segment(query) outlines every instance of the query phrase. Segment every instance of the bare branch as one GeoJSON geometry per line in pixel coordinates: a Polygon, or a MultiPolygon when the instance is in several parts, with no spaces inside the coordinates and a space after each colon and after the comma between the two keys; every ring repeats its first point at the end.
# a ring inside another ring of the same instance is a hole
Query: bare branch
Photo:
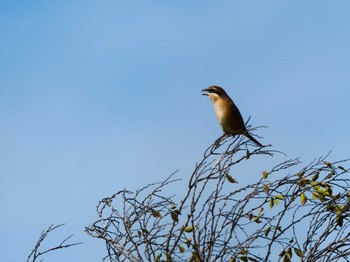
{"type": "MultiPolygon", "coordinates": [[[[55,226],[53,225],[49,226],[49,228],[43,231],[40,236],[34,248],[29,255],[27,259],[27,262],[33,262],[37,261],[38,258],[45,254],[53,251],[78,245],[83,244],[82,242],[68,244],[64,244],[74,235],[69,236],[56,246],[47,249],[43,251],[38,250],[45,239],[46,239],[49,233],[64,225],[65,224],[60,224],[55,226]]],[[[39,260],[42,261],[44,260],[39,260]]]]}

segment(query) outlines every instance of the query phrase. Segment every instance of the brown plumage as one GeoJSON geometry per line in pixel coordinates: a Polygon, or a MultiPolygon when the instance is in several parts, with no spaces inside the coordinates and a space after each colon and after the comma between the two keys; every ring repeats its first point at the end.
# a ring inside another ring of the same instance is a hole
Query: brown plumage
{"type": "Polygon", "coordinates": [[[216,115],[221,127],[225,134],[229,134],[238,135],[243,134],[252,141],[259,146],[262,147],[262,145],[253,137],[249,134],[245,126],[243,119],[239,110],[232,100],[227,94],[224,89],[218,86],[211,86],[201,91],[206,93],[202,94],[208,96],[213,103],[216,115]]]}

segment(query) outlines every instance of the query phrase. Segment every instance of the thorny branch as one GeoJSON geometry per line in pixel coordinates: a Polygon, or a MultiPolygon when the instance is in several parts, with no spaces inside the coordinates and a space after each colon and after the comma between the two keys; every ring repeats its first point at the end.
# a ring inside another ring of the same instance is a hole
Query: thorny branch
{"type": "Polygon", "coordinates": [[[151,184],[135,192],[124,189],[107,198],[102,199],[97,206],[98,220],[86,227],[86,231],[90,236],[101,239],[106,243],[107,254],[103,259],[110,261],[193,261],[197,262],[228,261],[291,261],[293,255],[304,261],[349,261],[350,249],[350,215],[349,170],[340,165],[348,160],[330,163],[326,161],[328,156],[317,158],[304,168],[299,168],[300,163],[298,159],[284,161],[268,171],[262,172],[262,177],[257,182],[239,186],[238,181],[230,175],[230,168],[252,158],[265,155],[271,156],[278,151],[271,150],[269,146],[258,148],[242,137],[225,137],[219,139],[205,151],[203,158],[197,163],[188,181],[184,183],[175,178],[176,172],[172,174],[163,182],[151,184]],[[170,186],[188,187],[183,197],[178,201],[170,186]]]}

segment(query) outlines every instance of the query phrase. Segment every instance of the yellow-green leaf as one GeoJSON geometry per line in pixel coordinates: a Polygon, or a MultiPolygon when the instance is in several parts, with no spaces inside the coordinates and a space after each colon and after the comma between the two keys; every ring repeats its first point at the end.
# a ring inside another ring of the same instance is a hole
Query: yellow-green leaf
{"type": "Polygon", "coordinates": [[[307,198],[304,193],[301,193],[300,198],[301,204],[303,205],[307,202],[307,198]]]}
{"type": "Polygon", "coordinates": [[[313,190],[312,195],[315,196],[317,198],[321,197],[320,196],[320,194],[318,192],[314,191],[313,190]]]}
{"type": "Polygon", "coordinates": [[[269,192],[269,186],[265,184],[263,187],[266,194],[270,193],[269,192]]]}
{"type": "Polygon", "coordinates": [[[329,167],[333,166],[332,165],[330,162],[326,161],[324,161],[324,165],[325,164],[329,167]]]}
{"type": "Polygon", "coordinates": [[[192,245],[191,244],[192,238],[188,238],[190,237],[186,238],[185,244],[186,244],[188,248],[192,245]]]}
{"type": "Polygon", "coordinates": [[[316,190],[319,195],[323,195],[322,196],[327,194],[327,191],[320,188],[321,189],[316,190]]]}
{"type": "Polygon", "coordinates": [[[188,233],[193,231],[193,227],[191,226],[184,228],[184,231],[188,233]]]}
{"type": "Polygon", "coordinates": [[[269,173],[267,171],[263,171],[262,174],[263,178],[266,179],[268,177],[269,173]]]}
{"type": "Polygon", "coordinates": [[[290,262],[290,259],[287,254],[283,257],[283,262],[290,262]]]}
{"type": "Polygon", "coordinates": [[[301,178],[300,182],[300,186],[302,186],[302,187],[306,185],[308,182],[309,184],[309,179],[305,178],[301,178]]]}
{"type": "Polygon", "coordinates": [[[324,178],[329,179],[336,173],[333,171],[332,171],[324,178]]]}
{"type": "Polygon", "coordinates": [[[259,216],[255,216],[257,217],[254,217],[253,221],[256,223],[262,223],[262,221],[261,221],[259,216]]]}
{"type": "Polygon", "coordinates": [[[274,197],[280,200],[284,200],[284,197],[281,195],[279,194],[274,197]]]}
{"type": "Polygon", "coordinates": [[[318,184],[324,187],[327,187],[328,185],[328,183],[327,183],[323,181],[318,184]]]}
{"type": "Polygon", "coordinates": [[[270,198],[269,204],[270,202],[270,208],[272,209],[274,205],[274,201],[273,198],[270,198]]]}

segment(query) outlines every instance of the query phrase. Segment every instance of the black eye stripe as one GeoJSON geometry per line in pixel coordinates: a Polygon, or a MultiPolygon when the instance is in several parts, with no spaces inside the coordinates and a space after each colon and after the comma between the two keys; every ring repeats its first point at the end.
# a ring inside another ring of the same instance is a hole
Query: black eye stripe
{"type": "Polygon", "coordinates": [[[215,93],[215,94],[219,95],[219,91],[215,89],[209,89],[208,91],[211,93],[215,93]]]}

